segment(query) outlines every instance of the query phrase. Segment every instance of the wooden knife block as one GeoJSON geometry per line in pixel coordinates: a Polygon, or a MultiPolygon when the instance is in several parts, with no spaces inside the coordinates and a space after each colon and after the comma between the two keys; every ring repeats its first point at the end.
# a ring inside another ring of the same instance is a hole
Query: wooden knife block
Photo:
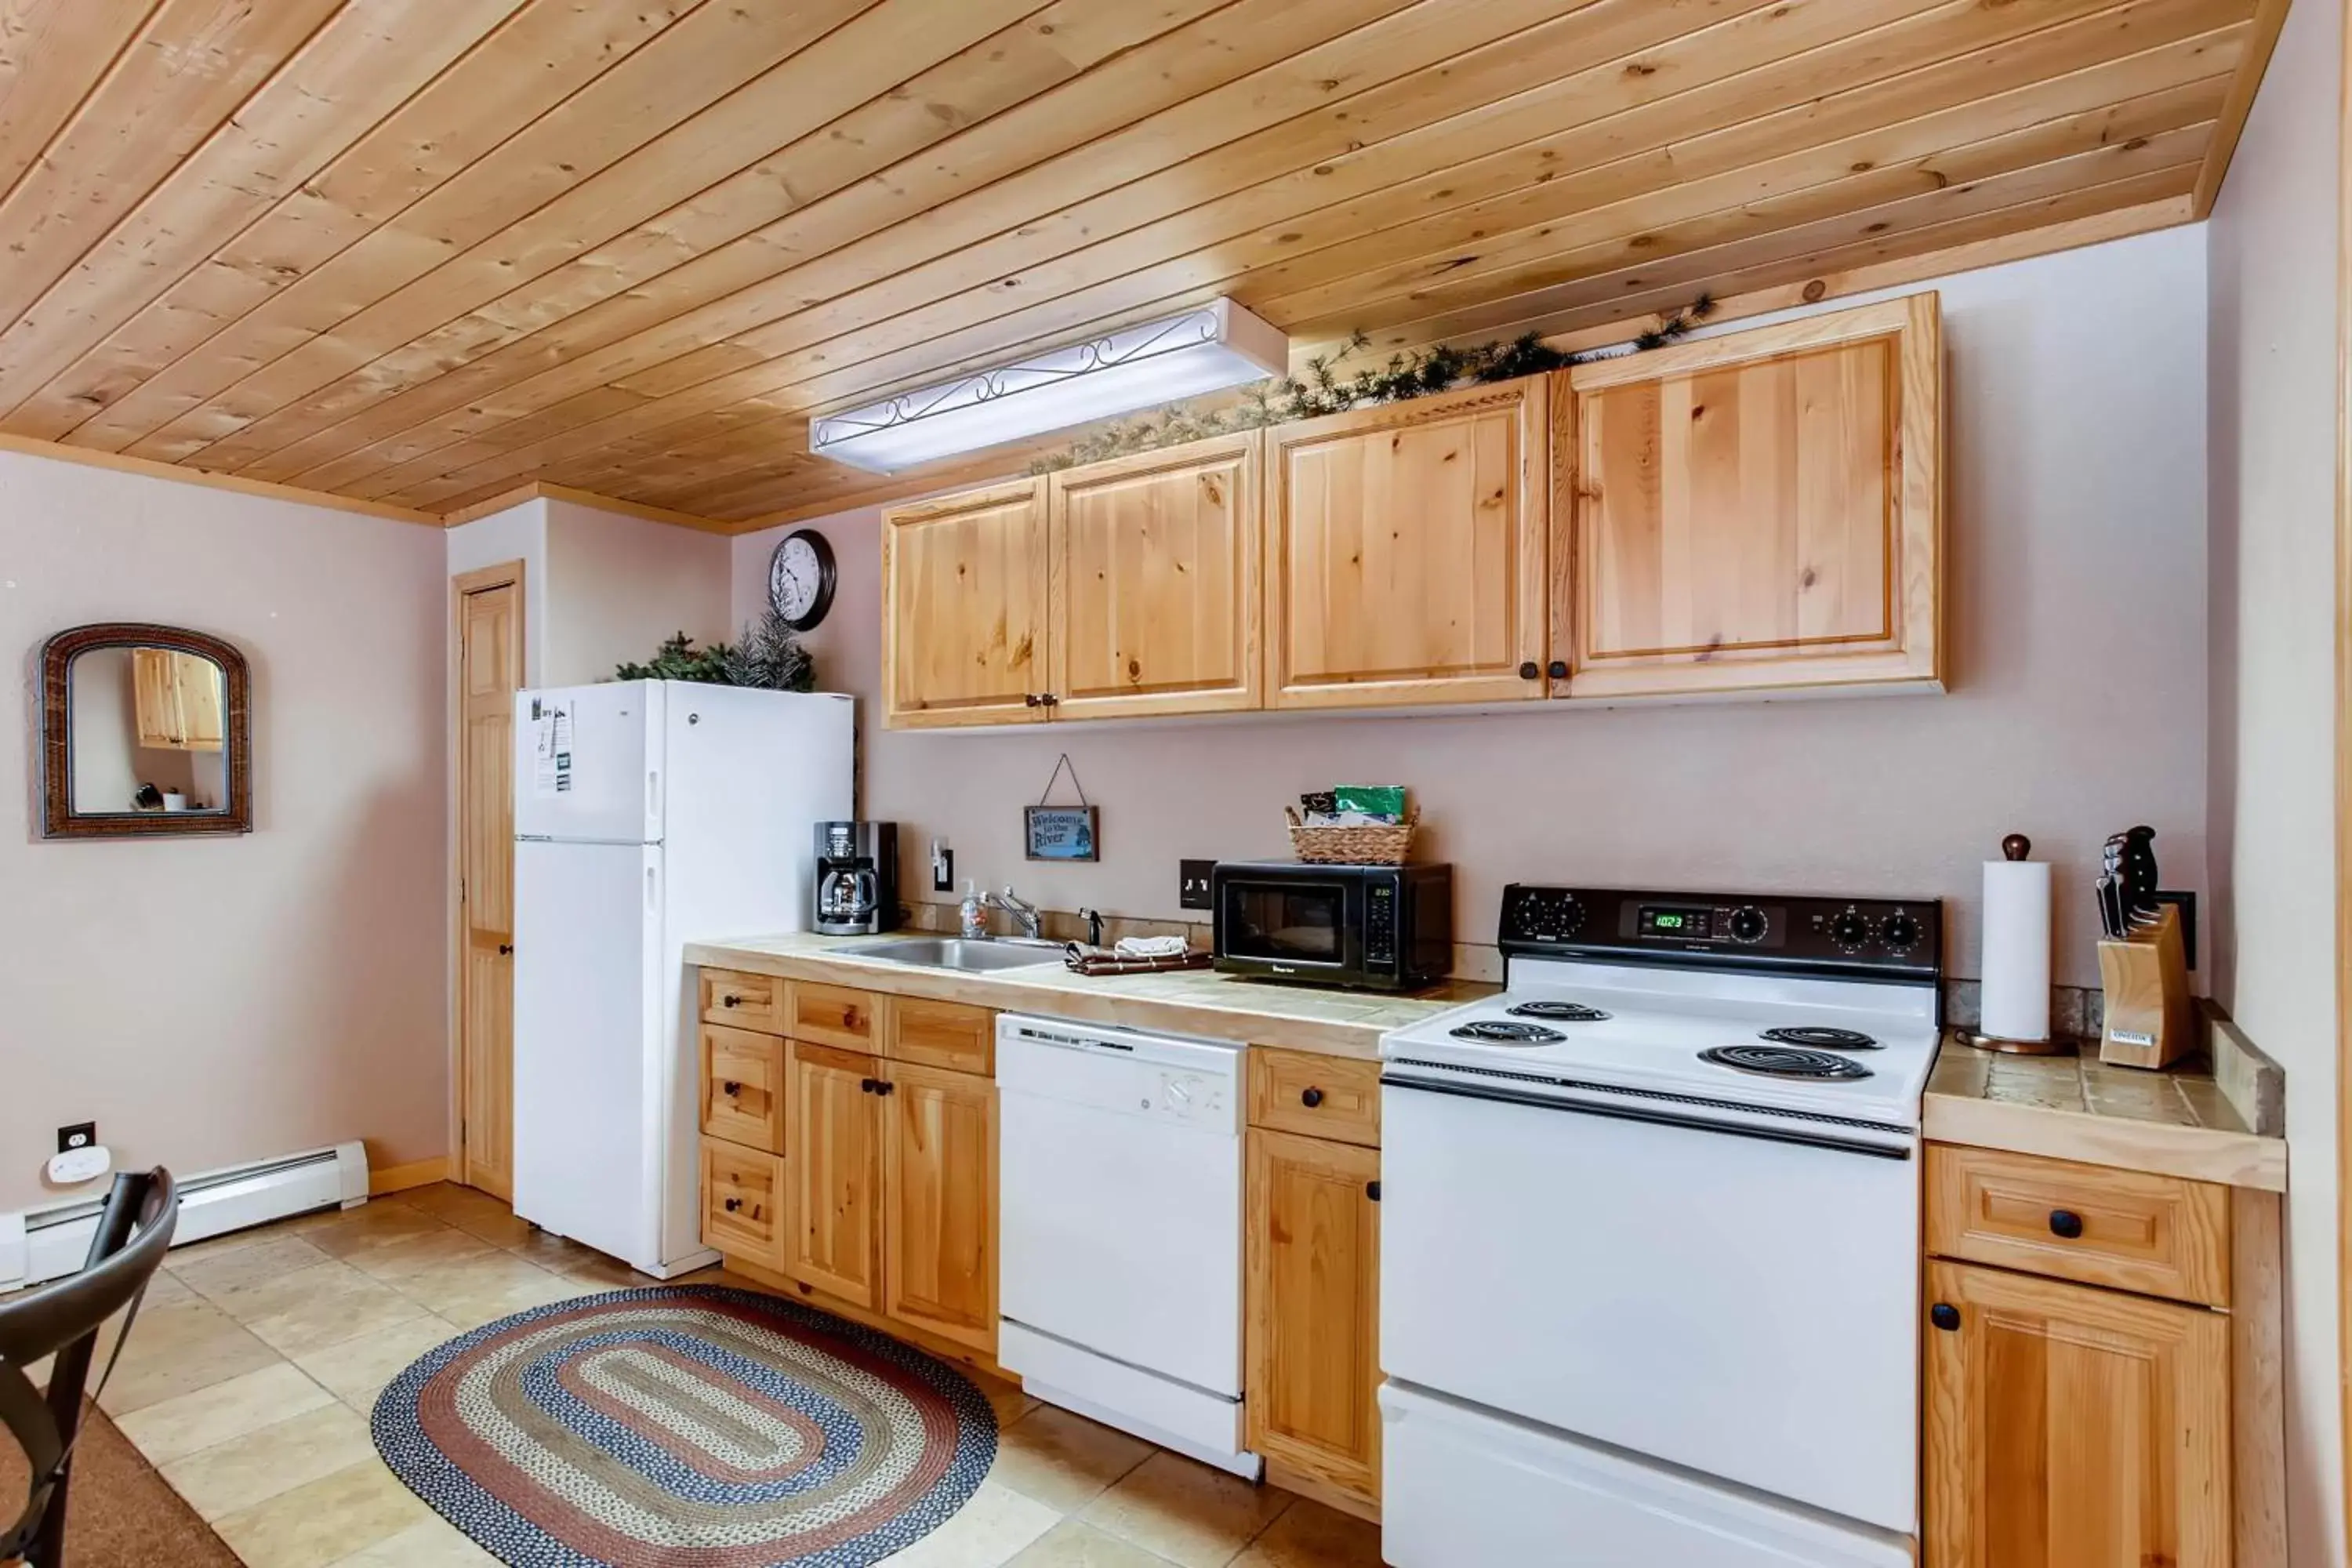
{"type": "Polygon", "coordinates": [[[2166,904],[2155,922],[2122,940],[2102,940],[2098,949],[2105,998],[2105,1022],[2099,1059],[2108,1064],[2151,1069],[2162,1068],[2190,1050],[2193,1043],[2193,1013],[2179,909],[2166,904]]]}

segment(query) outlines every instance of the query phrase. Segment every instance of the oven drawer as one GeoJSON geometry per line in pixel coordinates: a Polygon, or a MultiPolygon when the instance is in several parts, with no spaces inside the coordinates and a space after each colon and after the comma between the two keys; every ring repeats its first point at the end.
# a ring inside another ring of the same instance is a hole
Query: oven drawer
{"type": "Polygon", "coordinates": [[[1928,1150],[1928,1250],[1939,1256],[2215,1307],[2230,1304],[2229,1192],[2218,1184],[1995,1151],[1938,1144],[1928,1150]]]}
{"type": "Polygon", "coordinates": [[[1253,1047],[1248,1053],[1248,1121],[1252,1126],[1378,1148],[1380,1144],[1380,1063],[1266,1047],[1253,1047]]]}

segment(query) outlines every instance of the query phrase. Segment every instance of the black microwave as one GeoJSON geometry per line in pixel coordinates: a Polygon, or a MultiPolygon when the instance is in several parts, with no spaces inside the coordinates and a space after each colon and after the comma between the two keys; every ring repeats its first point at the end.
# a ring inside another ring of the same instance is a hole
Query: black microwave
{"type": "Polygon", "coordinates": [[[1276,862],[1217,862],[1212,872],[1214,968],[1255,977],[1369,989],[1405,991],[1445,979],[1452,962],[1452,876],[1450,865],[1377,866],[1276,862]]]}

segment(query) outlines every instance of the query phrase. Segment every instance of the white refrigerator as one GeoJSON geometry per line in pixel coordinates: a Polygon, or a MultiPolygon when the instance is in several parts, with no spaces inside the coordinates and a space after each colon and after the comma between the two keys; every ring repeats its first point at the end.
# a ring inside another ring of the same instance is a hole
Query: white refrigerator
{"type": "Polygon", "coordinates": [[[807,930],[812,919],[814,822],[852,816],[855,731],[853,699],[667,681],[635,681],[518,693],[515,727],[514,1212],[539,1226],[665,1279],[716,1260],[700,1241],[698,1205],[698,1039],[682,952],[686,942],[807,930]]]}

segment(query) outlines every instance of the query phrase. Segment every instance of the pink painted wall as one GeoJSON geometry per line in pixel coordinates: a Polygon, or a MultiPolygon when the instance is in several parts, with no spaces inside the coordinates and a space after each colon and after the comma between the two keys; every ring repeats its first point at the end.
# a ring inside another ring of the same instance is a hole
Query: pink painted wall
{"type": "Polygon", "coordinates": [[[436,530],[32,457],[0,452],[0,641],[20,663],[17,717],[0,731],[0,773],[12,781],[0,829],[0,1211],[54,1196],[38,1176],[59,1124],[93,1118],[123,1165],[162,1162],[186,1172],[361,1137],[379,1164],[433,1158],[446,1149],[444,625],[446,547],[436,530]],[[30,807],[37,647],[51,633],[86,621],[144,619],[186,626],[224,637],[244,650],[253,675],[257,831],[248,837],[86,843],[41,843],[30,807]]]}
{"type": "MultiPolygon", "coordinates": [[[[1511,879],[1944,896],[1954,912],[1950,970],[1977,974],[1979,864],[2015,829],[2057,864],[2058,979],[2095,985],[2095,919],[2087,891],[2105,835],[2139,821],[2157,826],[2169,885],[2203,887],[2206,782],[2204,240],[2188,228],[1943,280],[1951,392],[1948,613],[1953,690],[1936,696],[1355,719],[1265,717],[1154,727],[1068,725],[977,734],[885,732],[873,714],[878,686],[878,512],[852,512],[821,522],[842,561],[838,605],[814,638],[823,684],[866,698],[864,811],[907,825],[901,848],[919,870],[928,837],[946,835],[963,874],[1063,907],[1148,918],[1175,916],[1179,858],[1284,855],[1281,805],[1302,790],[1339,782],[1403,782],[1418,793],[1430,854],[1457,865],[1457,923],[1467,942],[1491,942],[1501,887],[1511,879]],[[1103,861],[1046,868],[1021,858],[1021,805],[1036,800],[1064,750],[1103,814],[1103,861]]],[[[735,540],[735,619],[757,607],[776,530],[735,540]]]]}

